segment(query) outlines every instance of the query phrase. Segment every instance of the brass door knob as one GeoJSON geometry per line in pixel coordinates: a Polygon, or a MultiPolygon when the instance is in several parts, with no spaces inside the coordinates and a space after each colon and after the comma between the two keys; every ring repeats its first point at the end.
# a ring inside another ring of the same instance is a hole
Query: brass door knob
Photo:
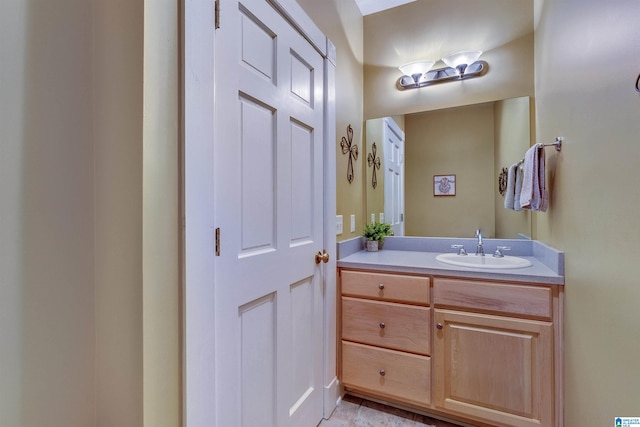
{"type": "Polygon", "coordinates": [[[315,262],[316,264],[320,264],[321,262],[328,263],[329,259],[329,255],[326,251],[326,250],[322,252],[318,251],[315,255],[315,262]]]}

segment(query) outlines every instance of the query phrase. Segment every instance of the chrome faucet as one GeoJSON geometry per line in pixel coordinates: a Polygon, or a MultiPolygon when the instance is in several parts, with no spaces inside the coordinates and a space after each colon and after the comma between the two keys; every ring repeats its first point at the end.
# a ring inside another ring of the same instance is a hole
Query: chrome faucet
{"type": "Polygon", "coordinates": [[[504,252],[507,251],[511,250],[511,248],[507,246],[497,246],[496,250],[493,256],[497,258],[504,258],[504,252]]]}
{"type": "Polygon", "coordinates": [[[484,256],[485,255],[483,245],[483,236],[480,230],[481,229],[477,229],[475,233],[475,237],[479,240],[477,242],[476,255],[484,256]]]}

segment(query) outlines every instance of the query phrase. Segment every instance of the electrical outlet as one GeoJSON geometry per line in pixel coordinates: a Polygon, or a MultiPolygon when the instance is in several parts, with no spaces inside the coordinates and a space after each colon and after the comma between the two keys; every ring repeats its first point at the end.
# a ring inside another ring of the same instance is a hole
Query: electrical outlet
{"type": "Polygon", "coordinates": [[[336,235],[340,235],[343,234],[343,215],[336,215],[336,235]]]}
{"type": "Polygon", "coordinates": [[[370,222],[373,223],[375,222],[375,213],[371,213],[370,222]]]}
{"type": "Polygon", "coordinates": [[[380,213],[379,216],[379,222],[384,223],[385,221],[385,215],[384,213],[380,213]]]}
{"type": "Polygon", "coordinates": [[[352,233],[356,231],[356,221],[355,216],[353,213],[350,217],[350,230],[352,233]]]}

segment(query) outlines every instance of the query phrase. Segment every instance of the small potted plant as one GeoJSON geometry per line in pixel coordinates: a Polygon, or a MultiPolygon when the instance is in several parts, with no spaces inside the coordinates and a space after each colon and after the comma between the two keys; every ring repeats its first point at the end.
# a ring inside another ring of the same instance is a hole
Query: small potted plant
{"type": "Polygon", "coordinates": [[[366,238],[366,247],[367,251],[377,251],[382,248],[383,242],[386,237],[393,234],[391,225],[386,223],[378,222],[375,222],[365,225],[362,236],[366,238]]]}

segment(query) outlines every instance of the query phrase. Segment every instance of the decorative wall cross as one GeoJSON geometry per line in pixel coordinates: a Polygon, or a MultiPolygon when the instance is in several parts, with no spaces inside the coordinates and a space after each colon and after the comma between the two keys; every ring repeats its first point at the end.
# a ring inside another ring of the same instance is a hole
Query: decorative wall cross
{"type": "Polygon", "coordinates": [[[348,155],[347,179],[350,184],[353,181],[354,177],[353,161],[358,159],[358,148],[357,144],[353,144],[353,130],[350,124],[347,127],[347,137],[342,137],[340,145],[342,149],[342,153],[348,155]]]}
{"type": "Polygon", "coordinates": [[[376,169],[380,169],[381,165],[380,156],[376,157],[377,149],[375,141],[372,145],[372,152],[368,154],[368,159],[367,157],[368,164],[371,168],[373,165],[372,181],[372,185],[374,189],[377,187],[377,178],[376,169]]]}
{"type": "Polygon", "coordinates": [[[498,187],[500,195],[504,196],[506,192],[507,188],[508,180],[508,172],[507,168],[503,167],[499,175],[499,183],[498,187]]]}

